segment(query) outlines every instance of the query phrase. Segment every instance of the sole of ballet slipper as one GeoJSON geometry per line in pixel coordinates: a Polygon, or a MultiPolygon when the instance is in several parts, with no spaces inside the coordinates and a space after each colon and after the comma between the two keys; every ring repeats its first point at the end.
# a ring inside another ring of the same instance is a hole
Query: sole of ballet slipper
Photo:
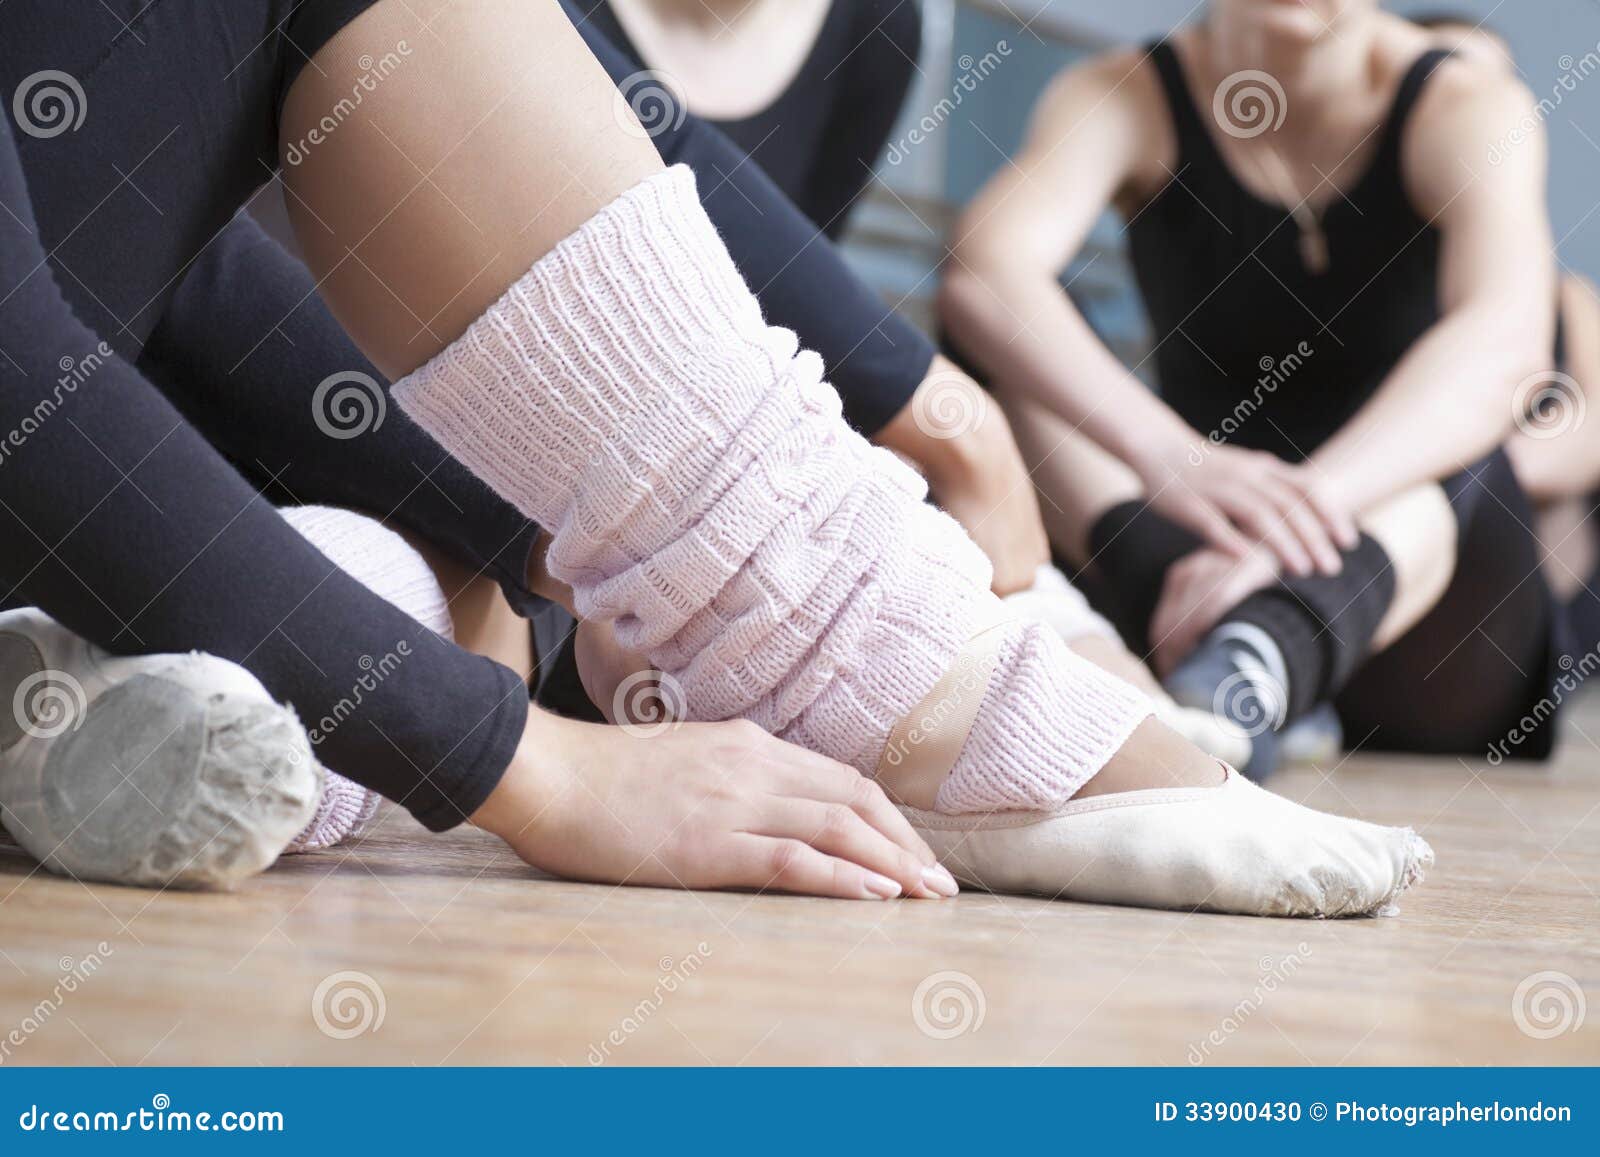
{"type": "Polygon", "coordinates": [[[1398,894],[1419,882],[1434,853],[1411,829],[1389,828],[1312,811],[1257,787],[1229,768],[1224,782],[1217,787],[1144,790],[1075,800],[1052,812],[1000,812],[983,815],[955,815],[900,808],[942,862],[964,885],[990,891],[1097,903],[1258,916],[1323,917],[1390,914],[1398,894]]]}
{"type": "Polygon", "coordinates": [[[111,658],[34,611],[0,617],[0,682],[15,691],[10,730],[0,754],[0,820],[17,843],[52,872],[85,880],[149,887],[227,889],[270,865],[310,818],[317,801],[318,778],[308,739],[292,711],[275,703],[256,679],[234,663],[199,654],[111,658]]]}

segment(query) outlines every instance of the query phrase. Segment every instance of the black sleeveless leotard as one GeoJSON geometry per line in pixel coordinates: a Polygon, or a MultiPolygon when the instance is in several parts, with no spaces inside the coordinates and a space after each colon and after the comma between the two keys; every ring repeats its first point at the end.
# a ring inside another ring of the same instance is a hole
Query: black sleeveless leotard
{"type": "Polygon", "coordinates": [[[1131,264],[1155,334],[1154,364],[1163,398],[1196,430],[1297,461],[1311,452],[1355,413],[1409,348],[1438,319],[1438,234],[1409,202],[1401,172],[1401,143],[1410,114],[1445,51],[1427,51],[1405,72],[1367,169],[1323,214],[1328,263],[1321,273],[1307,267],[1299,227],[1285,205],[1269,203],[1242,184],[1221,156],[1208,120],[1197,108],[1175,49],[1164,41],[1150,49],[1171,113],[1177,144],[1175,176],[1134,218],[1129,228],[1131,264]]]}

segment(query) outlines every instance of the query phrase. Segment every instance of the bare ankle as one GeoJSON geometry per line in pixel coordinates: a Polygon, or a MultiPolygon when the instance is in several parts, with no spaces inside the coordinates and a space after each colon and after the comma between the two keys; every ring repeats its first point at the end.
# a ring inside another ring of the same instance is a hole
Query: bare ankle
{"type": "Polygon", "coordinates": [[[1074,799],[1155,788],[1219,786],[1225,777],[1221,764],[1153,717],[1140,724],[1106,765],[1079,790],[1074,799]]]}
{"type": "Polygon", "coordinates": [[[1152,696],[1165,695],[1150,669],[1118,641],[1101,635],[1086,635],[1072,641],[1069,645],[1073,651],[1090,662],[1152,696]]]}

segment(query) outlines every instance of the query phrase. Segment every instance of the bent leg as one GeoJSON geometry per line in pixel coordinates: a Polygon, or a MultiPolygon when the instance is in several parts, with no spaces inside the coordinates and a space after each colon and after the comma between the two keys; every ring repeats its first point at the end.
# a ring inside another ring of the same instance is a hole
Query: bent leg
{"type": "MultiPolygon", "coordinates": [[[[403,369],[439,349],[442,334],[473,328],[439,360],[395,390],[410,414],[527,515],[556,529],[549,569],[574,586],[584,616],[617,619],[619,638],[681,681],[698,718],[754,717],[768,729],[868,771],[875,765],[891,726],[939,679],[990,605],[985,561],[948,518],[923,505],[920,481],[844,426],[816,355],[798,355],[792,335],[769,328],[706,219],[684,170],[664,174],[650,145],[619,121],[607,78],[582,52],[558,5],[517,1],[438,11],[428,45],[341,125],[340,137],[306,157],[288,176],[313,269],[325,268],[328,300],[380,368],[403,369]],[[530,156],[578,176],[551,201],[526,188],[505,158],[530,156]],[[443,108],[436,95],[470,59],[475,80],[443,108]],[[413,341],[405,313],[438,320],[413,341]],[[530,273],[527,268],[565,237],[566,245],[530,273]],[[558,65],[527,67],[564,46],[558,65]],[[854,670],[879,647],[875,670],[854,670]],[[412,159],[430,178],[406,176],[412,159]]],[[[1048,758],[1000,758],[1026,785],[967,782],[966,807],[1066,799],[1116,750],[1146,710],[1129,689],[1068,658],[1042,627],[1013,631],[1007,659],[1025,679],[1057,684],[1045,701],[1090,713],[1048,758]]],[[[402,35],[416,17],[403,5],[381,3],[344,30],[295,83],[285,107],[286,135],[337,92],[364,43],[402,35]]],[[[996,717],[974,749],[973,765],[986,743],[1023,746],[996,717]]]]}
{"type": "Polygon", "coordinates": [[[1388,750],[1480,756],[1497,751],[1500,757],[1544,758],[1554,746],[1556,727],[1539,716],[1542,725],[1524,736],[1521,721],[1547,695],[1560,702],[1552,687],[1561,676],[1553,597],[1542,575],[1530,508],[1502,452],[1443,484],[1458,522],[1459,559],[1440,598],[1424,616],[1357,672],[1336,703],[1349,731],[1360,736],[1371,732],[1371,745],[1388,750]]]}
{"type": "MultiPolygon", "coordinates": [[[[304,718],[320,718],[347,694],[362,654],[381,654],[417,630],[415,623],[347,577],[294,532],[128,363],[111,353],[65,302],[40,242],[9,126],[0,138],[0,305],[0,428],[13,431],[0,462],[0,599],[38,606],[73,632],[122,655],[199,650],[246,666],[277,700],[288,700],[304,718]]],[[[528,708],[515,675],[459,650],[439,649],[397,673],[322,748],[321,757],[344,774],[405,803],[425,822],[440,829],[462,821],[492,789],[511,757],[528,708]]]]}
{"type": "Polygon", "coordinates": [[[1047,531],[1053,548],[1079,569],[1094,564],[1091,531],[1106,512],[1120,504],[1141,499],[1144,486],[1130,468],[1051,411],[1033,400],[1014,398],[1005,403],[1018,444],[1039,495],[1047,531]]]}
{"type": "MultiPolygon", "coordinates": [[[[867,771],[878,769],[900,724],[949,676],[972,716],[932,775],[896,779],[902,800],[920,816],[970,817],[996,810],[1054,812],[1113,759],[1166,745],[1167,760],[1206,769],[1205,809],[1254,814],[1248,789],[1216,785],[1216,765],[1160,729],[1141,728],[1150,707],[1135,691],[1076,657],[1041,623],[999,622],[984,558],[948,517],[924,504],[922,482],[846,426],[817,356],[799,352],[793,334],[769,327],[705,216],[688,170],[660,171],[655,160],[603,136],[612,109],[583,67],[567,59],[528,72],[527,61],[571,31],[552,6],[523,3],[445,10],[434,23],[436,50],[409,63],[290,178],[308,211],[328,223],[338,244],[307,249],[328,270],[331,302],[379,366],[390,370],[446,347],[394,388],[396,399],[430,432],[528,516],[553,530],[548,569],[572,586],[579,611],[614,623],[620,643],[642,652],[679,687],[691,718],[750,718],[774,733],[867,771]],[[581,195],[566,190],[516,234],[531,200],[514,157],[593,176],[582,188],[607,198],[583,221],[581,195]],[[396,338],[379,323],[400,320],[396,300],[431,322],[419,339],[396,338]],[[391,147],[429,174],[428,187],[400,185],[391,147]],[[432,92],[472,69],[463,97],[442,108],[432,92]],[[385,186],[415,189],[388,210],[385,186]],[[360,258],[361,275],[337,266],[346,252],[360,258]]],[[[1261,911],[1264,889],[1294,912],[1368,910],[1411,882],[1423,852],[1411,837],[1321,820],[1331,838],[1289,843],[1293,865],[1276,852],[1225,878],[1206,870],[1202,903],[1261,911]],[[1340,894],[1282,886],[1282,871],[1310,880],[1340,864],[1340,894]]],[[[382,3],[339,35],[294,86],[284,116],[291,135],[342,84],[362,34],[392,32],[397,6],[382,3]]],[[[1163,852],[1134,877],[1150,903],[1187,903],[1194,875],[1174,894],[1163,852]]],[[[1197,829],[1191,837],[1229,864],[1240,845],[1197,829]]]]}

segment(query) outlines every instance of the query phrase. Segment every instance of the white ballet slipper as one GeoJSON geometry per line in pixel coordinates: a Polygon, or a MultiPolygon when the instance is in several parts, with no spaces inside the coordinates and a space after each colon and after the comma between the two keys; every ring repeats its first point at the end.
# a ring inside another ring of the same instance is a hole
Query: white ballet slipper
{"type": "Polygon", "coordinates": [[[906,807],[901,808],[944,865],[964,884],[987,890],[1102,903],[1265,916],[1324,917],[1383,914],[1403,890],[1418,882],[1433,859],[1432,849],[1416,832],[1330,816],[1298,805],[1258,787],[1227,766],[1225,781],[1216,787],[1147,790],[1073,800],[1054,812],[953,816],[906,807]]]}
{"type": "Polygon", "coordinates": [[[0,820],[18,843],[52,872],[89,880],[157,887],[228,888],[269,866],[312,816],[318,797],[318,773],[305,732],[290,709],[275,703],[258,681],[240,666],[202,653],[113,658],[33,608],[0,614],[0,749],[0,820]]]}
{"type": "Polygon", "coordinates": [[[989,623],[973,637],[949,673],[892,733],[876,778],[939,858],[962,883],[982,889],[1102,903],[1265,916],[1328,917],[1386,913],[1400,893],[1420,880],[1434,853],[1414,830],[1384,827],[1314,811],[1257,787],[1225,763],[1218,786],[1152,789],[1074,799],[1047,810],[959,812],[945,805],[940,787],[961,751],[985,689],[998,633],[989,623]]]}

